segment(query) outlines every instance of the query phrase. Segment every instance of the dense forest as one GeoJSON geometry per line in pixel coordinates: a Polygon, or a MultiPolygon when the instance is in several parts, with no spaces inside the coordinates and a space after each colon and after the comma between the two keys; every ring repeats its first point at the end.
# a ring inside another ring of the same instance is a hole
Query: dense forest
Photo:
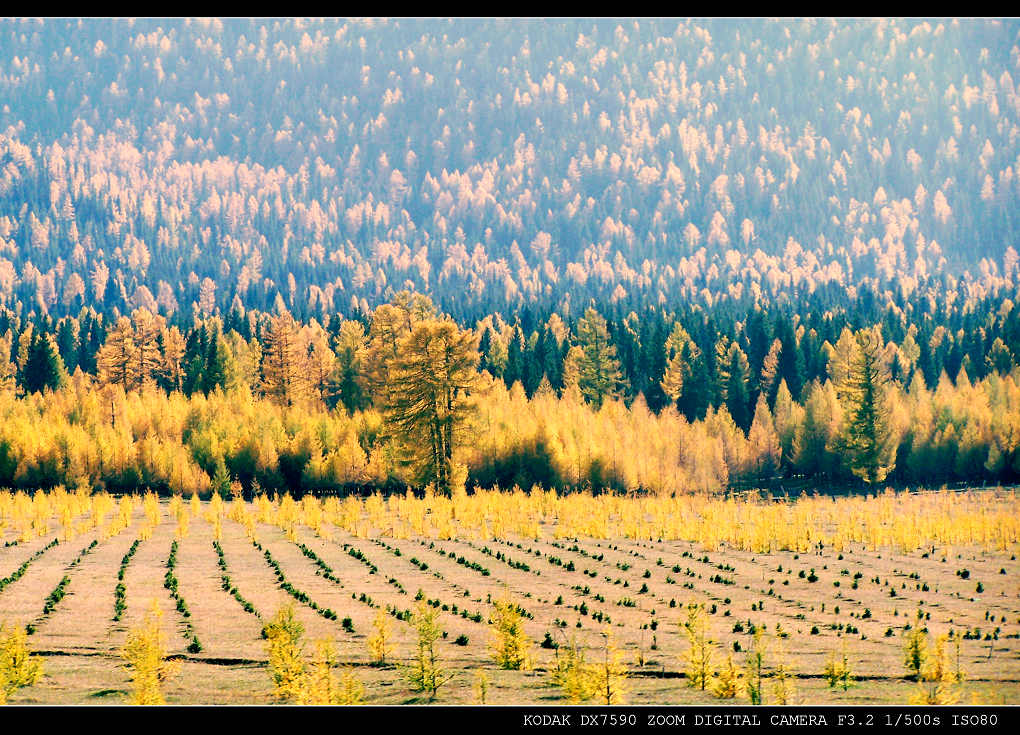
{"type": "Polygon", "coordinates": [[[607,20],[46,20],[0,21],[0,487],[81,486],[169,492],[347,491],[366,488],[531,486],[679,493],[765,485],[776,487],[1014,482],[1020,477],[1020,179],[1020,88],[1011,75],[1020,63],[1020,23],[1014,20],[923,21],[607,20]]]}
{"type": "Polygon", "coordinates": [[[877,322],[854,322],[844,312],[817,319],[757,308],[735,321],[696,307],[680,314],[656,309],[609,320],[593,307],[569,323],[556,313],[527,326],[492,316],[463,328],[422,295],[404,291],[362,318],[300,323],[287,311],[271,315],[248,312],[204,319],[184,331],[142,308],[110,325],[90,310],[40,327],[11,320],[0,345],[0,486],[100,485],[109,489],[222,492],[238,481],[245,490],[346,491],[375,487],[434,487],[450,492],[466,486],[589,488],[675,493],[764,484],[825,486],[880,483],[1015,482],[1020,472],[1020,366],[1020,311],[1010,299],[887,301],[877,322]]]}
{"type": "Polygon", "coordinates": [[[880,283],[911,293],[945,272],[971,283],[1016,278],[1020,168],[1018,161],[1018,28],[1016,20],[943,21],[587,20],[538,21],[62,20],[4,20],[0,32],[0,301],[17,310],[73,315],[86,303],[108,313],[141,307],[182,318],[226,312],[235,304],[269,311],[280,301],[300,319],[373,308],[404,288],[426,293],[458,322],[531,305],[578,312],[589,299],[635,307],[683,301],[755,300],[762,291],[811,292],[828,284],[880,283]]]}

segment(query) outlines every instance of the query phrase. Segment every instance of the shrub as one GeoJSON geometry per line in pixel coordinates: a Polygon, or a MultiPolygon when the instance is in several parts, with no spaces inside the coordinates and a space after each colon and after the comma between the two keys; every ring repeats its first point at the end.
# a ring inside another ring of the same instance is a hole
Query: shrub
{"type": "Polygon", "coordinates": [[[134,686],[133,703],[144,705],[165,703],[161,689],[162,685],[178,671],[175,663],[166,661],[166,641],[161,626],[162,613],[157,601],[153,600],[141,626],[129,631],[122,655],[134,686]]]}
{"type": "Polygon", "coordinates": [[[18,688],[34,685],[42,675],[42,666],[38,657],[32,656],[27,644],[28,632],[20,627],[3,624],[0,628],[0,704],[4,704],[18,688]]]}
{"type": "Polygon", "coordinates": [[[263,630],[263,636],[267,641],[269,664],[269,672],[274,684],[274,694],[278,699],[297,701],[303,696],[304,678],[303,645],[301,640],[305,627],[295,618],[293,604],[288,604],[277,612],[273,619],[263,630]]]}
{"type": "Polygon", "coordinates": [[[520,607],[510,599],[507,593],[502,599],[493,601],[490,649],[495,660],[502,669],[525,670],[530,668],[530,649],[531,641],[523,629],[524,616],[520,607]]]}

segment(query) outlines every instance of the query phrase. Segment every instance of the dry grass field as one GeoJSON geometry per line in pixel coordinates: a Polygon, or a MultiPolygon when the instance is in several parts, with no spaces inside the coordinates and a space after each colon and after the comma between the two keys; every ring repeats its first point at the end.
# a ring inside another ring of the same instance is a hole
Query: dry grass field
{"type": "Polygon", "coordinates": [[[919,608],[930,634],[963,633],[959,664],[967,675],[958,692],[960,702],[1020,704],[1020,568],[1014,542],[1004,549],[937,545],[912,551],[848,542],[842,550],[815,542],[808,551],[755,552],[682,541],[559,537],[548,518],[539,525],[537,536],[453,537],[362,534],[316,521],[281,523],[252,509],[246,519],[209,507],[161,501],[154,525],[139,502],[127,508],[122,529],[105,516],[70,533],[57,522],[29,534],[10,517],[0,520],[0,580],[17,576],[0,589],[0,622],[32,627],[29,647],[44,660],[44,676],[34,685],[15,691],[12,704],[95,704],[128,702],[132,685],[120,655],[130,629],[139,624],[153,599],[160,605],[170,653],[181,665],[164,690],[169,704],[260,704],[274,702],[262,626],[290,601],[305,629],[305,641],[333,637],[340,662],[352,665],[369,704],[425,702],[404,680],[398,663],[411,655],[416,639],[410,624],[391,614],[397,664],[373,667],[366,643],[379,608],[397,613],[414,608],[418,591],[437,608],[445,635],[438,647],[444,666],[456,676],[438,692],[438,703],[473,704],[475,674],[484,669],[489,681],[488,704],[553,704],[565,701],[549,675],[557,651],[540,645],[547,635],[560,644],[573,635],[593,650],[600,648],[606,623],[612,628],[627,671],[626,702],[636,704],[719,704],[710,692],[690,687],[683,673],[688,642],[680,626],[688,601],[704,602],[719,665],[729,652],[741,667],[754,641],[752,630],[763,627],[770,646],[765,666],[775,666],[780,644],[796,677],[792,703],[906,703],[916,689],[903,664],[904,626],[916,623],[919,608]],[[525,630],[534,643],[531,671],[500,670],[489,651],[491,601],[507,593],[526,611],[525,630]],[[847,691],[829,688],[822,673],[829,655],[845,642],[857,683],[847,691]],[[176,540],[174,572],[187,617],[164,584],[168,559],[176,540]],[[119,569],[123,567],[123,614],[114,621],[119,569]],[[275,561],[288,585],[307,601],[301,603],[285,590],[269,558],[275,561]],[[66,576],[63,596],[49,607],[46,600],[66,576]]]}

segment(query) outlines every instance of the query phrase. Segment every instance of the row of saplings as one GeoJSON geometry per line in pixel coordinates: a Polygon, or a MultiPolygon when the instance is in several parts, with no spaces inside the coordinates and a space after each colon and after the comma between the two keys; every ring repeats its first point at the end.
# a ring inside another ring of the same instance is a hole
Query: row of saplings
{"type": "MultiPolygon", "coordinates": [[[[753,644],[741,668],[729,652],[723,665],[717,668],[718,646],[711,638],[705,605],[690,603],[680,627],[689,644],[685,654],[687,684],[725,700],[746,696],[752,704],[787,704],[793,702],[795,674],[785,660],[780,634],[770,646],[761,629],[756,630],[753,644]]],[[[365,690],[351,666],[340,666],[332,639],[315,640],[313,654],[306,658],[303,625],[295,617],[292,605],[281,608],[263,630],[268,656],[268,668],[278,700],[303,704],[360,704],[365,690]]],[[[590,653],[573,638],[568,643],[552,645],[556,653],[550,676],[569,702],[625,703],[627,671],[609,625],[605,627],[602,647],[590,653]]],[[[920,611],[915,625],[904,630],[904,661],[910,678],[918,683],[910,702],[917,704],[956,704],[964,674],[960,664],[960,636],[940,635],[931,645],[920,611]]],[[[138,704],[164,704],[163,685],[177,673],[179,663],[167,658],[167,645],[161,624],[162,612],[154,599],[141,625],[130,630],[121,654],[134,686],[132,701],[138,704]]],[[[442,663],[436,645],[446,636],[437,620],[440,612],[420,599],[409,621],[418,638],[410,661],[401,665],[407,684],[431,700],[456,675],[442,663]]],[[[523,629],[523,610],[506,595],[492,603],[490,648],[495,662],[503,669],[530,670],[532,642],[523,629]]],[[[30,653],[24,627],[0,625],[0,705],[19,688],[36,683],[43,674],[40,658],[30,653]]],[[[372,664],[382,667],[393,662],[393,637],[387,612],[377,612],[367,643],[372,664]]],[[[831,655],[822,674],[831,689],[845,691],[856,681],[844,639],[841,649],[831,655]]],[[[481,669],[472,682],[476,702],[485,704],[490,683],[481,669]]]]}
{"type": "MultiPolygon", "coordinates": [[[[362,702],[363,687],[350,667],[344,667],[338,677],[333,671],[337,666],[332,640],[317,640],[310,663],[305,660],[302,641],[303,626],[295,619],[292,606],[280,610],[264,630],[269,656],[269,670],[277,697],[285,701],[308,704],[357,704],[362,702]]],[[[572,643],[569,655],[557,656],[558,664],[552,677],[564,690],[583,700],[598,699],[610,705],[623,702],[626,673],[620,652],[614,644],[612,634],[607,626],[602,654],[598,663],[587,663],[580,649],[572,643]]],[[[443,686],[455,678],[457,672],[449,670],[439,656],[437,645],[446,635],[439,622],[439,610],[422,597],[408,620],[417,637],[410,660],[400,665],[409,687],[433,700],[443,686]]],[[[532,641],[524,630],[525,612],[507,596],[492,600],[490,649],[494,660],[504,670],[530,670],[532,641]]],[[[380,609],[373,621],[367,643],[372,664],[382,667],[393,662],[393,637],[387,612],[380,609]]],[[[490,681],[483,670],[477,670],[473,683],[475,701],[486,704],[490,681]]]]}
{"type": "MultiPolygon", "coordinates": [[[[785,659],[783,641],[788,635],[777,625],[777,634],[772,645],[765,638],[763,628],[755,628],[753,645],[747,655],[743,669],[736,665],[730,652],[721,667],[716,668],[717,646],[710,636],[708,620],[704,604],[687,605],[687,619],[679,624],[689,643],[686,655],[686,677],[689,685],[711,693],[721,699],[734,699],[745,693],[752,704],[764,704],[769,697],[769,704],[793,704],[795,673],[785,659]],[[766,669],[766,661],[770,658],[770,668],[766,669]]],[[[925,615],[918,609],[915,625],[905,625],[903,651],[907,678],[918,683],[910,698],[910,704],[949,705],[959,702],[964,675],[961,660],[961,636],[952,632],[937,636],[932,644],[924,624],[925,615]]],[[[846,691],[857,682],[845,637],[838,650],[830,653],[822,674],[830,690],[846,691]]]]}

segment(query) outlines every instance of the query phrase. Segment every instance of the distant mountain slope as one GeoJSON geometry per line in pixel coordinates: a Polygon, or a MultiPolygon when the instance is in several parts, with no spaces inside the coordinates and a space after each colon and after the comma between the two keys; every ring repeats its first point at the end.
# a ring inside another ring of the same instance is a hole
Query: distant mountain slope
{"type": "Polygon", "coordinates": [[[375,306],[392,290],[412,286],[452,313],[513,309],[524,303],[555,307],[589,300],[654,303],[802,290],[833,281],[849,287],[871,277],[907,289],[939,272],[988,280],[1016,279],[1020,178],[1020,53],[1017,20],[939,21],[590,20],[520,21],[75,20],[0,20],[0,303],[16,311],[76,312],[84,303],[112,313],[142,306],[176,316],[227,311],[234,302],[264,310],[281,301],[299,316],[375,306]]]}

